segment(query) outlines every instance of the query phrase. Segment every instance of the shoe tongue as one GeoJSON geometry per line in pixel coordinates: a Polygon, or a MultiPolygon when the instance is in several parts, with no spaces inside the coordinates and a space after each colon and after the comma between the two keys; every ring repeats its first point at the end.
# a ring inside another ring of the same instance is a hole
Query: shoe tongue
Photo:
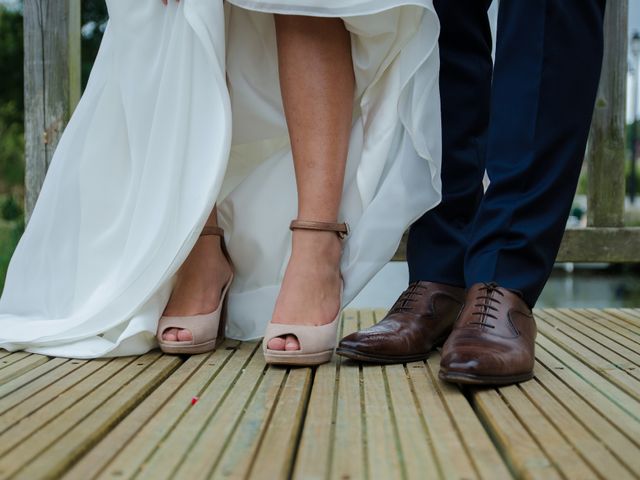
{"type": "Polygon", "coordinates": [[[507,291],[517,296],[521,299],[523,299],[523,293],[519,290],[505,287],[501,287],[497,282],[493,282],[482,283],[483,287],[489,292],[500,290],[507,291]]]}

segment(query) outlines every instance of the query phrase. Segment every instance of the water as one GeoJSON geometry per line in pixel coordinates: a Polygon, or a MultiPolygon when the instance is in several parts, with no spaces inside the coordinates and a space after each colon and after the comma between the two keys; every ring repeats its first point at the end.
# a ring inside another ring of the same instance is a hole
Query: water
{"type": "MultiPolygon", "coordinates": [[[[564,266],[558,266],[553,272],[536,306],[540,308],[640,308],[640,275],[629,272],[613,272],[603,266],[578,266],[571,272],[567,272],[564,266]]],[[[406,262],[391,262],[382,269],[348,307],[353,308],[389,308],[408,284],[408,268],[406,262]]]]}
{"type": "Polygon", "coordinates": [[[537,305],[541,308],[557,308],[561,307],[572,308],[640,308],[640,275],[631,273],[617,273],[604,269],[581,268],[571,273],[566,272],[560,269],[555,269],[545,288],[537,305]]]}

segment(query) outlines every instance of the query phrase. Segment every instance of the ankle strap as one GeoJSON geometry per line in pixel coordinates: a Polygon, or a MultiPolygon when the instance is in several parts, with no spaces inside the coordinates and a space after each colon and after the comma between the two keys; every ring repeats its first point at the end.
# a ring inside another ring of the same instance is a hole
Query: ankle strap
{"type": "Polygon", "coordinates": [[[219,236],[224,238],[224,231],[222,228],[215,226],[205,226],[202,231],[200,235],[203,236],[212,235],[219,236]]]}
{"type": "Polygon", "coordinates": [[[290,225],[290,230],[294,230],[298,229],[309,230],[322,231],[335,232],[340,239],[343,239],[350,234],[349,224],[345,223],[330,223],[310,221],[293,220],[290,225]]]}

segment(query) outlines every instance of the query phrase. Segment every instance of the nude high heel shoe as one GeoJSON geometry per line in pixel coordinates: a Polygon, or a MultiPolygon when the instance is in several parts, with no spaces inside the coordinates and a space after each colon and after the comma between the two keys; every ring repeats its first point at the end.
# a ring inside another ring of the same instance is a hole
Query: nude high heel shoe
{"type": "MultiPolygon", "coordinates": [[[[224,339],[226,316],[227,293],[233,280],[233,274],[222,290],[218,308],[211,313],[191,316],[164,316],[160,318],[157,334],[157,339],[161,350],[166,353],[173,354],[198,354],[214,350],[224,339]],[[192,335],[192,341],[167,341],[162,338],[165,331],[171,328],[188,329],[192,335]]],[[[231,263],[224,239],[224,231],[218,227],[204,227],[201,236],[212,235],[219,236],[223,253],[231,265],[231,263]]]]}
{"type": "MultiPolygon", "coordinates": [[[[267,327],[263,341],[263,352],[266,363],[296,366],[311,366],[329,362],[333,354],[337,340],[337,334],[341,313],[341,308],[336,317],[331,323],[317,326],[309,325],[291,325],[274,323],[270,322],[267,327]],[[292,351],[278,350],[272,350],[266,347],[273,338],[291,335],[296,337],[300,346],[299,350],[292,351]]],[[[339,224],[293,220],[289,229],[294,230],[298,229],[335,232],[342,241],[349,233],[348,223],[339,224]]],[[[342,304],[342,288],[341,286],[340,304],[342,304]]]]}

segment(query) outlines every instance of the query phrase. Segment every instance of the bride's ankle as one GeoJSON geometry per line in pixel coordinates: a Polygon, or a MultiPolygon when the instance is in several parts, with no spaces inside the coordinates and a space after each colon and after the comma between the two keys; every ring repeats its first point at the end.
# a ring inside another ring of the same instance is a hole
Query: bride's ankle
{"type": "Polygon", "coordinates": [[[222,241],[220,237],[216,236],[201,236],[196,243],[188,256],[186,261],[193,261],[199,263],[206,261],[217,263],[221,261],[228,263],[228,260],[222,247],[222,241]]]}
{"type": "Polygon", "coordinates": [[[302,261],[316,259],[321,260],[325,263],[330,264],[335,264],[339,263],[342,251],[342,243],[335,233],[331,232],[324,232],[300,230],[293,233],[292,248],[292,258],[302,261]]]}

